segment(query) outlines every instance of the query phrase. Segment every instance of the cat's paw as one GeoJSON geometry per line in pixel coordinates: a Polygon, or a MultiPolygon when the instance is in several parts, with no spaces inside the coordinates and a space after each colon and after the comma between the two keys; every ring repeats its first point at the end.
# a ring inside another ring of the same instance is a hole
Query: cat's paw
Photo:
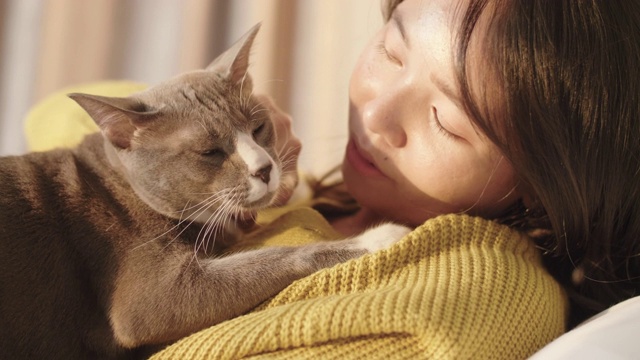
{"type": "Polygon", "coordinates": [[[391,223],[386,223],[368,230],[356,237],[359,246],[371,253],[380,250],[388,248],[395,243],[402,239],[406,235],[412,231],[412,229],[402,225],[391,223]]]}

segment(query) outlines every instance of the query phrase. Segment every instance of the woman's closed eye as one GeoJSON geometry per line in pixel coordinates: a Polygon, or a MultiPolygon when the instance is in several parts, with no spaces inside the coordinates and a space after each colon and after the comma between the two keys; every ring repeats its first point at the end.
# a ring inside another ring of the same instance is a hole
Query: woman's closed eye
{"type": "Polygon", "coordinates": [[[443,126],[441,121],[440,121],[436,107],[432,107],[432,112],[433,120],[432,122],[437,131],[443,135],[454,140],[458,140],[462,138],[453,133],[443,126]]]}

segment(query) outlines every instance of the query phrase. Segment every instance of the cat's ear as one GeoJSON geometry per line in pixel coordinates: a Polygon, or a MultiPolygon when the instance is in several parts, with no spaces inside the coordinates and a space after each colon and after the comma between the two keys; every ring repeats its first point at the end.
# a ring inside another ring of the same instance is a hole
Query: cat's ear
{"type": "Polygon", "coordinates": [[[248,72],[250,51],[254,40],[260,28],[261,22],[255,25],[227,50],[213,61],[205,70],[214,71],[222,74],[235,84],[242,84],[244,88],[251,89],[251,80],[248,72]]]}
{"type": "Polygon", "coordinates": [[[135,131],[140,128],[144,128],[147,124],[157,116],[159,112],[153,109],[149,109],[145,104],[136,99],[128,97],[109,97],[77,93],[67,94],[72,99],[78,103],[91,117],[101,130],[104,135],[114,146],[123,149],[129,148],[135,131]]]}

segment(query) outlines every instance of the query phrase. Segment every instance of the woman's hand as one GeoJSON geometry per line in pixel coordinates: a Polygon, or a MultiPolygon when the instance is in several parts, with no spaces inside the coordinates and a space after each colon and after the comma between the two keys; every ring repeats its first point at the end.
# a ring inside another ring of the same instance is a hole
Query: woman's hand
{"type": "Polygon", "coordinates": [[[278,107],[269,96],[261,95],[256,95],[257,100],[268,109],[273,123],[276,136],[276,141],[275,148],[282,165],[282,172],[281,183],[273,205],[277,206],[286,204],[291,197],[299,181],[297,166],[298,160],[302,145],[300,141],[293,132],[292,127],[292,118],[278,107]]]}

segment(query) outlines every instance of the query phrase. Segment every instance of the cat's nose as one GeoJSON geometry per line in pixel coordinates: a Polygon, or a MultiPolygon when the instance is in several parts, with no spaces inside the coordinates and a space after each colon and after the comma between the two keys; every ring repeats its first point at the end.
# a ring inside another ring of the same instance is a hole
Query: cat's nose
{"type": "Polygon", "coordinates": [[[260,169],[254,174],[251,175],[255,177],[256,177],[263,181],[266,184],[268,184],[270,180],[270,173],[272,169],[272,165],[268,164],[260,169]]]}

